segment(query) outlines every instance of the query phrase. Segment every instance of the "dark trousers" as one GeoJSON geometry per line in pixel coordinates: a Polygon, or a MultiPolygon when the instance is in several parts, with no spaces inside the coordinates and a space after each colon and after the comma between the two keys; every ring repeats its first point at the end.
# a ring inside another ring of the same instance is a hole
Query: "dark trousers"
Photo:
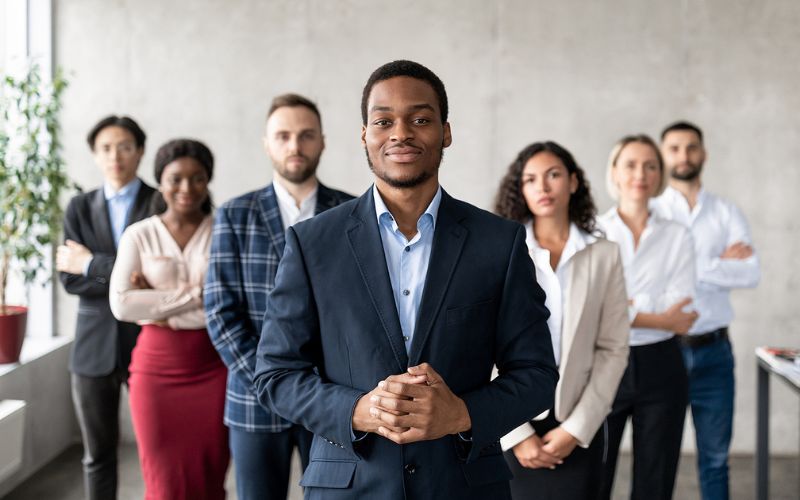
{"type": "Polygon", "coordinates": [[[610,414],[607,419],[609,434],[609,446],[600,498],[610,499],[620,443],[627,420],[630,415],[633,428],[633,467],[631,493],[630,497],[635,500],[670,500],[672,496],[679,458],[688,394],[688,380],[678,340],[674,338],[654,344],[631,347],[628,365],[622,379],[610,414]]]}
{"type": "MultiPolygon", "coordinates": [[[[529,469],[521,466],[511,450],[505,452],[505,457],[514,476],[510,484],[513,499],[518,500],[536,499],[583,500],[596,500],[598,495],[598,486],[601,482],[603,473],[602,464],[606,444],[604,423],[593,439],[588,448],[576,447],[563,463],[554,469],[529,469]]],[[[552,410],[546,419],[532,422],[535,432],[541,437],[559,425],[552,410]]]]}
{"type": "Polygon", "coordinates": [[[238,500],[285,500],[287,496],[291,464],[292,449],[296,446],[300,455],[303,471],[307,467],[313,434],[297,424],[283,432],[249,432],[233,427],[229,427],[229,441],[235,469],[237,496],[238,500]]]}
{"type": "Polygon", "coordinates": [[[117,486],[117,449],[119,438],[119,405],[121,386],[126,383],[127,373],[118,370],[107,376],[93,377],[71,374],[71,389],[73,402],[81,432],[84,449],[83,462],[85,498],[89,500],[116,500],[117,486]]]}

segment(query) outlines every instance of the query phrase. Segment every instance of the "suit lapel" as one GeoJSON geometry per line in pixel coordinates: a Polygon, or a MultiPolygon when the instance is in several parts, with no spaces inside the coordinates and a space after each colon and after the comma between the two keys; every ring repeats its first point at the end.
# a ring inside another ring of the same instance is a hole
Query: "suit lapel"
{"type": "Polygon", "coordinates": [[[114,254],[116,251],[108,210],[104,194],[104,190],[102,186],[100,189],[96,190],[93,200],[91,202],[91,215],[93,228],[98,239],[98,244],[103,251],[114,254]]]}
{"type": "Polygon", "coordinates": [[[409,365],[398,314],[392,290],[384,252],[375,213],[372,188],[366,193],[360,197],[351,215],[351,224],[347,230],[347,237],[362,278],[370,296],[373,305],[379,317],[401,372],[405,372],[409,365]]]}
{"type": "Polygon", "coordinates": [[[562,374],[565,367],[566,361],[570,359],[569,352],[582,316],[587,297],[591,272],[592,250],[592,245],[588,245],[586,248],[577,253],[573,257],[569,289],[569,295],[565,303],[567,308],[563,313],[563,320],[561,346],[561,356],[562,374]]]}
{"type": "Polygon", "coordinates": [[[139,221],[147,217],[151,214],[151,200],[154,189],[142,182],[140,186],[135,199],[128,216],[125,226],[126,228],[131,224],[139,221]]]}
{"type": "Polygon", "coordinates": [[[285,230],[272,183],[260,191],[257,197],[258,204],[261,215],[270,235],[270,241],[274,248],[278,251],[278,255],[282,256],[285,244],[285,230]]]}
{"type": "Polygon", "coordinates": [[[435,228],[433,243],[427,274],[414,334],[410,350],[410,367],[419,364],[421,354],[442,304],[452,276],[454,272],[467,236],[467,230],[461,225],[453,200],[447,193],[443,191],[435,228]]]}

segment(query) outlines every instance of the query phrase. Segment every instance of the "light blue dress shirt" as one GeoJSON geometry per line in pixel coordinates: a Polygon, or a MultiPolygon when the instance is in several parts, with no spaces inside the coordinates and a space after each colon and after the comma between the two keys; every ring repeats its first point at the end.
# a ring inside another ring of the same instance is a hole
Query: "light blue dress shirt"
{"type": "MultiPolygon", "coordinates": [[[[138,177],[116,191],[108,183],[104,183],[103,190],[106,203],[115,247],[117,247],[122,234],[125,228],[128,217],[142,183],[138,177]]],[[[84,267],[83,274],[87,275],[92,260],[89,260],[84,267]]]]}
{"type": "Polygon", "coordinates": [[[376,215],[396,306],[402,330],[406,351],[410,350],[429,264],[437,215],[442,195],[441,187],[439,187],[432,201],[417,222],[417,234],[409,241],[399,229],[397,223],[383,201],[377,188],[373,185],[376,215]]]}
{"type": "Polygon", "coordinates": [[[119,241],[124,230],[128,217],[141,185],[141,180],[136,178],[116,192],[108,183],[104,183],[104,194],[107,204],[115,246],[118,246],[119,241]]]}

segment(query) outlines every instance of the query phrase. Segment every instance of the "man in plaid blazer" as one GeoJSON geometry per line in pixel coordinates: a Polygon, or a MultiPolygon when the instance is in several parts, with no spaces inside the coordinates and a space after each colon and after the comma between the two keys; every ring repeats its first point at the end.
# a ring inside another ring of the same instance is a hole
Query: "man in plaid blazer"
{"type": "Polygon", "coordinates": [[[292,450],[297,445],[305,470],[312,435],[306,430],[259,406],[253,387],[255,357],[263,322],[267,296],[273,287],[278,264],[284,249],[284,231],[290,226],[353,198],[348,194],[327,188],[318,182],[315,173],[324,145],[319,112],[314,103],[300,95],[286,94],[275,98],[268,113],[264,147],[274,166],[274,181],[262,189],[248,193],[227,202],[217,210],[204,295],[208,331],[213,343],[229,370],[226,401],[225,422],[230,432],[230,445],[236,472],[237,495],[240,500],[286,499],[292,450]]]}

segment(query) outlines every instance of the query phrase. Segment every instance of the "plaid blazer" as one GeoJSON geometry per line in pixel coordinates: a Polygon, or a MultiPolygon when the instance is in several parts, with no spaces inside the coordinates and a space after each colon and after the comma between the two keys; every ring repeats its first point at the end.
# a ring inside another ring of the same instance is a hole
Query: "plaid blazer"
{"type": "MultiPolygon", "coordinates": [[[[256,356],[268,294],[274,286],[275,276],[285,243],[283,223],[272,183],[265,188],[242,195],[225,203],[216,211],[209,263],[204,290],[204,303],[209,334],[214,346],[229,369],[224,420],[226,425],[250,432],[278,432],[289,428],[293,424],[260,406],[254,393],[253,381],[256,356]]],[[[315,215],[353,198],[348,194],[328,188],[319,184],[315,215]]]]}

